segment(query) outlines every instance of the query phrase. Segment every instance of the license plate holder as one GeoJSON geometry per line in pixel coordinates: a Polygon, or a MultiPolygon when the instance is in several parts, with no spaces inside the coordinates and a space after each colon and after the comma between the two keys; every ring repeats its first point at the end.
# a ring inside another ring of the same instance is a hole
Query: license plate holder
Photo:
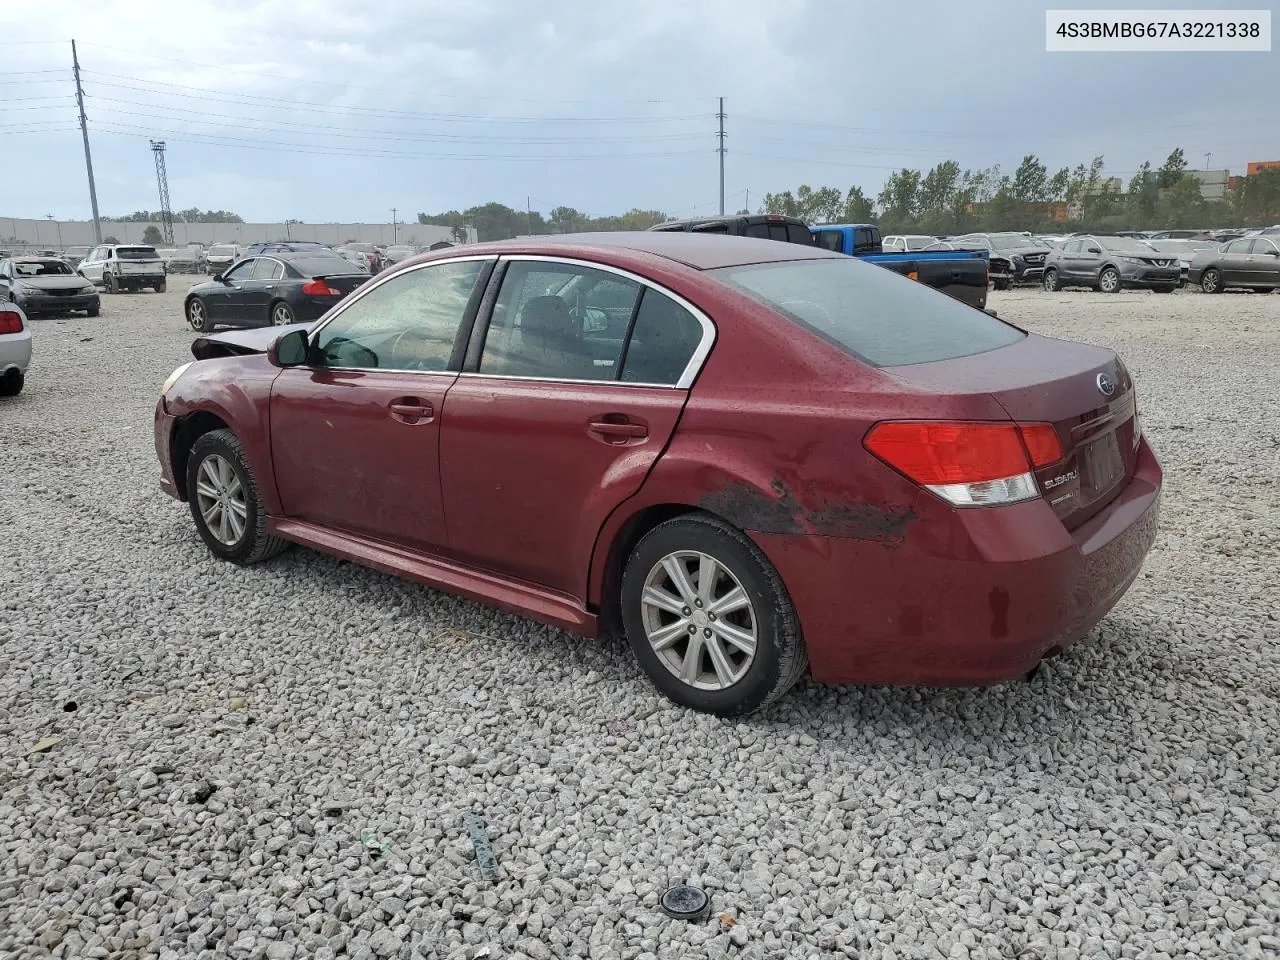
{"type": "Polygon", "coordinates": [[[1103,492],[1112,486],[1119,478],[1123,470],[1123,459],[1121,455],[1116,431],[1112,431],[1089,443],[1086,452],[1086,468],[1085,475],[1089,489],[1094,492],[1103,492]]]}

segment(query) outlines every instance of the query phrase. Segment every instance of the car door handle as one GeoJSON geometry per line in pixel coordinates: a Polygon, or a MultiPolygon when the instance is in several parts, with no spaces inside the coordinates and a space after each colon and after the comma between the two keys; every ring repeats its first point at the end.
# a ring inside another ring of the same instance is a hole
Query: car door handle
{"type": "Polygon", "coordinates": [[[391,418],[409,424],[430,423],[434,418],[434,410],[431,403],[417,398],[400,398],[388,405],[391,418]]]}
{"type": "Polygon", "coordinates": [[[622,415],[606,415],[606,417],[588,422],[587,429],[590,434],[606,443],[622,444],[632,440],[641,440],[647,438],[648,434],[647,425],[630,421],[622,415]]]}

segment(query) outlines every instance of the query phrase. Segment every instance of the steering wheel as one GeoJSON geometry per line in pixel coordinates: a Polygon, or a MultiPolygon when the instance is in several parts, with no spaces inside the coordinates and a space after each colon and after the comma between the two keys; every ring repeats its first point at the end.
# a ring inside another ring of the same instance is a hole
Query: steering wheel
{"type": "Polygon", "coordinates": [[[448,356],[436,366],[427,355],[430,350],[422,350],[422,346],[437,347],[439,342],[427,336],[419,330],[406,329],[394,337],[387,352],[388,366],[392,369],[417,370],[429,371],[434,370],[442,370],[447,366],[448,356]]]}

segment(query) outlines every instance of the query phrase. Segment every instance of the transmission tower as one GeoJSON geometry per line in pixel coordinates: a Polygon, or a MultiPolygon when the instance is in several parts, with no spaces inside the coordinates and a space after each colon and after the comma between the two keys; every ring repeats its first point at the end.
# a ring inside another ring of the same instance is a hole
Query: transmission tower
{"type": "Polygon", "coordinates": [[[165,151],[166,147],[164,141],[151,140],[150,143],[155,159],[156,172],[160,198],[160,208],[164,242],[169,245],[174,244],[173,223],[167,180],[165,157],[165,151]]]}

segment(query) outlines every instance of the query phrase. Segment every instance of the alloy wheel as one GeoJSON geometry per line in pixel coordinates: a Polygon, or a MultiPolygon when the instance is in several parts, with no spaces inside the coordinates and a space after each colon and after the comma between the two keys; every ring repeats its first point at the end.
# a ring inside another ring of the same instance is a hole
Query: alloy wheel
{"type": "Polygon", "coordinates": [[[1213,293],[1217,291],[1219,280],[1219,275],[1217,271],[1213,270],[1209,270],[1204,273],[1202,277],[1201,284],[1203,290],[1208,293],[1213,293]]]}
{"type": "Polygon", "coordinates": [[[188,318],[190,326],[194,329],[200,331],[206,329],[207,325],[207,320],[204,306],[200,300],[193,299],[188,306],[188,318]]]}
{"type": "Polygon", "coordinates": [[[272,321],[273,325],[288,325],[294,323],[294,318],[289,308],[286,304],[281,303],[276,305],[272,312],[272,321]]]}
{"type": "Polygon", "coordinates": [[[724,690],[741,680],[754,661],[758,637],[757,620],[751,600],[735,575],[711,555],[696,551],[679,551],[665,556],[648,571],[641,596],[641,619],[649,644],[663,666],[683,683],[701,690],[724,690]]]}
{"type": "Polygon", "coordinates": [[[197,475],[196,498],[201,515],[208,530],[224,546],[235,546],[244,535],[248,513],[248,505],[243,485],[229,461],[218,454],[210,454],[200,464],[197,475]]]}
{"type": "Polygon", "coordinates": [[[1120,280],[1118,273],[1113,270],[1109,269],[1103,271],[1099,279],[1099,285],[1102,291],[1108,293],[1116,292],[1119,288],[1120,280]]]}

